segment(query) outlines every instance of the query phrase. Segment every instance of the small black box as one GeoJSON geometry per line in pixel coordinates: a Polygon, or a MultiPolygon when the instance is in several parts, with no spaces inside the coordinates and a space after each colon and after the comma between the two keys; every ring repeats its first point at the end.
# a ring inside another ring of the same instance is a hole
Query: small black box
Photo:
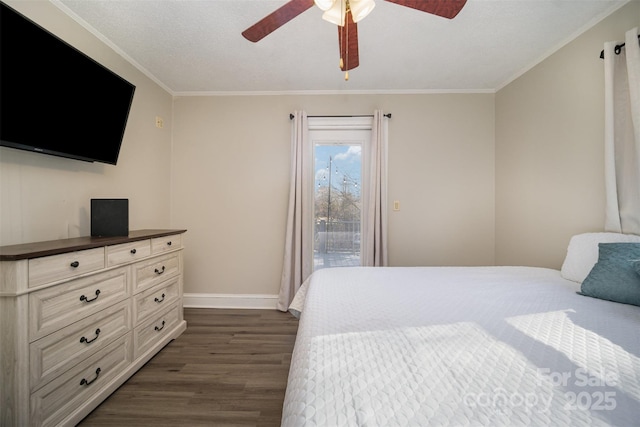
{"type": "Polygon", "coordinates": [[[128,236],[129,232],[128,225],[128,199],[91,199],[91,236],[128,236]]]}

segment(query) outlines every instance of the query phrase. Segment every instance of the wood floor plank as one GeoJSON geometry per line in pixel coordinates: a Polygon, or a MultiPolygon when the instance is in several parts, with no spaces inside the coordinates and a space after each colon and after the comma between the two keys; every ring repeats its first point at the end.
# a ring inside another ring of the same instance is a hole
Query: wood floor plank
{"type": "Polygon", "coordinates": [[[280,426],[285,389],[298,322],[292,315],[274,310],[188,309],[184,311],[187,329],[180,337],[170,343],[78,425],[83,427],[100,426],[221,426],[280,426]]]}

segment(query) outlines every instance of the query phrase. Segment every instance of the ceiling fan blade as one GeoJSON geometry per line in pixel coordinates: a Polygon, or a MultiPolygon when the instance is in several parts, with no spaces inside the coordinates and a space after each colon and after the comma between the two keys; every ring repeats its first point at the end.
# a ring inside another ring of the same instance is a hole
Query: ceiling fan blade
{"type": "Polygon", "coordinates": [[[340,50],[341,66],[341,71],[347,71],[355,68],[359,66],[358,37],[357,25],[354,21],[350,10],[348,10],[345,19],[345,26],[338,26],[338,37],[340,50]]]}
{"type": "Polygon", "coordinates": [[[454,18],[464,6],[467,0],[386,0],[386,1],[425,12],[450,19],[454,18]]]}
{"type": "Polygon", "coordinates": [[[314,0],[291,0],[252,26],[245,30],[242,34],[248,41],[257,42],[283,25],[307,10],[314,5],[314,0]]]}

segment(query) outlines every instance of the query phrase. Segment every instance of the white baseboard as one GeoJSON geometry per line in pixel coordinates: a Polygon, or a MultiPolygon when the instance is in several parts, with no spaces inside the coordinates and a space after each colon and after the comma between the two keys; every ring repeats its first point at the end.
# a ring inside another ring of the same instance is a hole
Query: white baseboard
{"type": "Polygon", "coordinates": [[[186,308],[225,308],[248,309],[276,309],[278,295],[258,294],[216,294],[194,293],[185,293],[183,296],[183,306],[186,308]]]}

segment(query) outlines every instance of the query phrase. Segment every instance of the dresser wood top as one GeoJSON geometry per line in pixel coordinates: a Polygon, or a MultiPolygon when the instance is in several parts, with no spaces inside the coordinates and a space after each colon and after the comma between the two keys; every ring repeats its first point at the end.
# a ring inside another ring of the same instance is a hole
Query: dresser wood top
{"type": "Polygon", "coordinates": [[[5,246],[0,246],[0,261],[15,261],[20,260],[60,254],[79,250],[90,249],[105,246],[125,243],[183,233],[187,230],[177,229],[172,230],[166,229],[146,229],[144,230],[134,230],[129,232],[128,236],[102,237],[95,237],[89,236],[72,238],[5,246]]]}

